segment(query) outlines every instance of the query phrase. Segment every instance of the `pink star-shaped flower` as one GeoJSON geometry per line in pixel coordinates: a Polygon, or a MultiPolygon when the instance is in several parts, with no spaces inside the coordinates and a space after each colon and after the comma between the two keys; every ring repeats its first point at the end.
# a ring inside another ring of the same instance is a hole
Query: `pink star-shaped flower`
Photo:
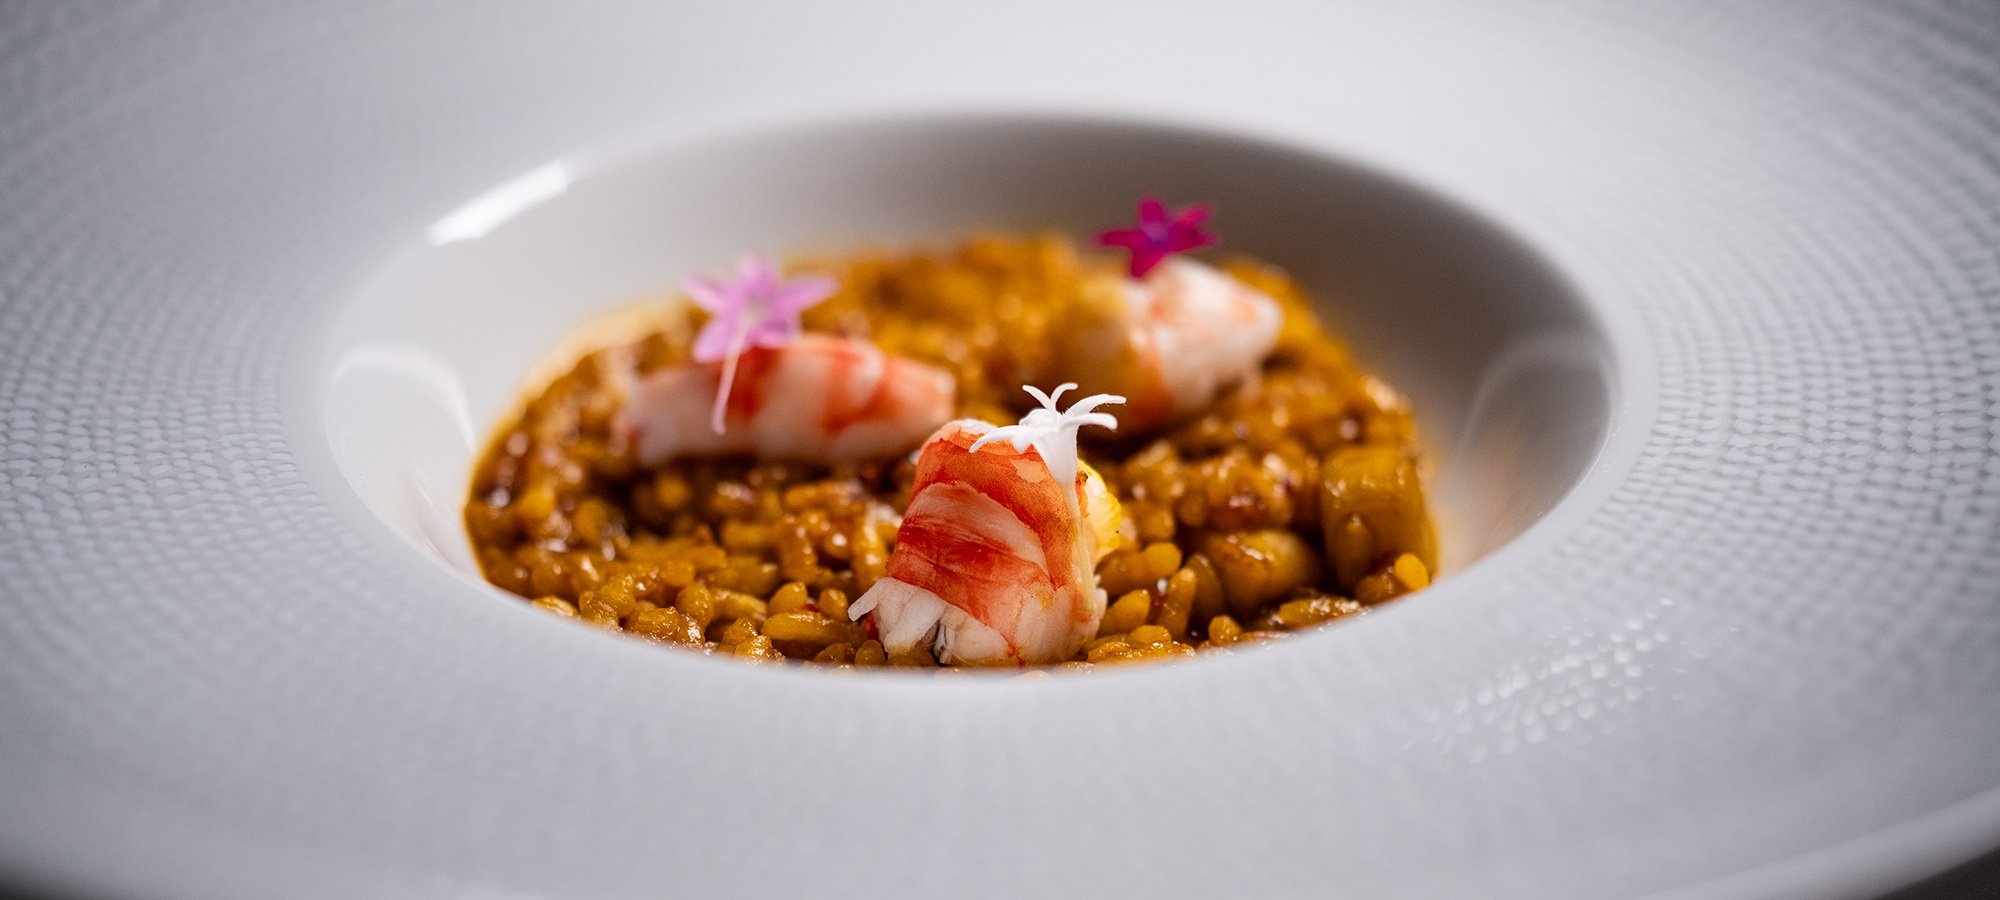
{"type": "Polygon", "coordinates": [[[1138,205],[1138,222],[1135,228],[1106,230],[1097,237],[1101,246],[1126,248],[1131,253],[1129,270],[1133,278],[1141,278],[1172,254],[1215,244],[1215,235],[1200,229],[1212,211],[1208,204],[1195,204],[1169,215],[1158,197],[1145,197],[1138,205]]]}
{"type": "Polygon", "coordinates": [[[712,315],[695,340],[692,357],[698,363],[724,362],[712,416],[712,426],[717,434],[723,434],[726,403],[731,391],[738,357],[749,347],[778,348],[791,342],[801,335],[800,313],[834,293],[837,284],[832,278],[813,276],[784,281],[775,262],[747,255],[739,262],[737,279],[720,281],[694,275],[684,280],[682,287],[693,301],[712,315]]]}
{"type": "Polygon", "coordinates": [[[695,361],[706,364],[722,360],[750,346],[781,347],[801,334],[800,315],[804,310],[832,295],[836,286],[833,278],[807,277],[784,281],[775,262],[747,255],[739,261],[737,278],[732,281],[693,276],[683,280],[683,289],[696,304],[712,315],[698,336],[693,351],[695,361]]]}

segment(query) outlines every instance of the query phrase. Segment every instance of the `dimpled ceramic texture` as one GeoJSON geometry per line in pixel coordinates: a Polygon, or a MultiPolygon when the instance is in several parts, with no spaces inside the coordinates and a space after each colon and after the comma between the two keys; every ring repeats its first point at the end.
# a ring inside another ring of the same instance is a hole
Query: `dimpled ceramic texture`
{"type": "Polygon", "coordinates": [[[958,896],[1869,896],[2000,843],[2000,437],[2000,86],[2000,16],[1993,5],[1419,3],[1388,5],[877,7],[871,4],[143,6],[0,5],[0,863],[14,881],[146,897],[536,897],[940,893],[958,896]],[[467,198],[576,152],[643,141],[662,146],[791,121],[970,109],[1146,120],[1267,139],[1373,165],[1479,212],[1549,261],[1605,325],[1620,381],[1602,454],[1555,511],[1456,579],[1360,622],[1228,659],[1041,681],[864,677],[735,665],[555,623],[456,578],[372,514],[337,466],[325,424],[329,337],[370,275],[467,198]]]}

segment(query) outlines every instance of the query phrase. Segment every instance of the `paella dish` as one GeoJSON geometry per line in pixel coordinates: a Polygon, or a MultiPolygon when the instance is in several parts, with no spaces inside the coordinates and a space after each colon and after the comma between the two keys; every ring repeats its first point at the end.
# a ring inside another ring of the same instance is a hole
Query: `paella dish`
{"type": "Polygon", "coordinates": [[[1220,652],[1350,616],[1427,586],[1437,566],[1437,536],[1425,502],[1426,467],[1406,400],[1363,368],[1317,318],[1307,294],[1281,271],[1244,255],[1203,263],[1192,252],[1214,244],[1203,205],[1174,212],[1147,198],[1133,227],[1105,231],[1091,247],[1059,234],[977,235],[950,244],[778,261],[746,256],[728,277],[688,277],[679,296],[650,307],[646,325],[565,361],[501,425],[476,463],[463,521],[484,578],[552,614],[703,653],[848,666],[1089,666],[1220,652]]]}

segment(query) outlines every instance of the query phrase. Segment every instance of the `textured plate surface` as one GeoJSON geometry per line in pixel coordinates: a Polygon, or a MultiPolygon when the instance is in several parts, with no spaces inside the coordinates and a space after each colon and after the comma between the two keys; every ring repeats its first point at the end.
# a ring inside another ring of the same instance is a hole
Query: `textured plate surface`
{"type": "Polygon", "coordinates": [[[2000,6],[1978,2],[1905,5],[1442,3],[1336,6],[1017,3],[959,11],[936,5],[595,4],[77,6],[0,2],[0,863],[13,877],[114,895],[512,897],[928,890],[972,897],[1147,892],[1162,896],[1869,896],[2000,844],[2000,170],[2000,6]],[[465,198],[577,150],[797,116],[979,106],[1145,115],[1269,135],[1373,163],[1468,203],[1530,242],[1635,335],[1649,400],[1618,412],[1612,452],[1556,516],[1470,574],[1353,626],[1227,660],[1040,683],[862,678],[745,668],[564,627],[456,581],[369,515],[335,469],[318,416],[323,337],[366,272],[465,198]]]}

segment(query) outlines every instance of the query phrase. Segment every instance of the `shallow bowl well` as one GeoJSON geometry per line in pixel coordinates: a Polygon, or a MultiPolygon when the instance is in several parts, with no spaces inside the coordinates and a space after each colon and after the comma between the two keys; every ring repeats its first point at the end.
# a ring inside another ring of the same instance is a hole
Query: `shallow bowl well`
{"type": "Polygon", "coordinates": [[[583,323],[636,302],[666,299],[684,274],[724,270],[742,252],[814,253],[879,244],[943,244],[975,230],[1062,230],[1081,238],[1125,220],[1139,195],[1213,203],[1222,252],[1246,253],[1290,271],[1315,297],[1321,313],[1367,365],[1409,396],[1436,466],[1432,500],[1442,529],[1444,578],[1461,571],[1533,526],[1579,481],[1604,441],[1616,388],[1610,344],[1581,296],[1527,246],[1481,216],[1432,192],[1358,164],[1264,140],[1160,124],[1014,115],[897,118],[796,125],[560,160],[502,184],[430,226],[421,242],[382,266],[344,310],[329,345],[325,424],[340,468],[371,510],[396,531],[476,580],[459,516],[472,463],[485,437],[518,399],[523,383],[583,323]]]}

